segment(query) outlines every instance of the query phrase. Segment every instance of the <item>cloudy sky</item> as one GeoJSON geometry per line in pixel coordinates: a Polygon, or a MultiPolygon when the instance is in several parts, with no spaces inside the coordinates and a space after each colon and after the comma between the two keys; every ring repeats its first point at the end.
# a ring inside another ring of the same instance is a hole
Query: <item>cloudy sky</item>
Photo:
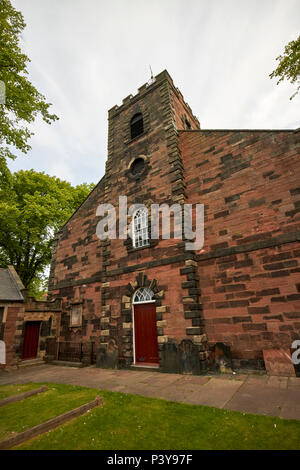
{"type": "Polygon", "coordinates": [[[53,105],[52,109],[61,119],[50,126],[38,119],[33,126],[34,136],[31,140],[32,149],[26,156],[19,154],[17,160],[9,165],[12,171],[34,168],[77,184],[84,182],[96,182],[103,176],[107,145],[107,111],[130,93],[135,94],[138,88],[150,79],[149,63],[155,75],[166,68],[201,123],[202,129],[225,128],[253,128],[278,129],[300,127],[300,95],[289,101],[295,87],[284,82],[278,85],[268,77],[276,66],[276,57],[283,52],[284,46],[300,34],[300,0],[294,0],[36,0],[12,0],[12,4],[23,13],[27,26],[23,33],[21,47],[31,59],[29,70],[31,80],[53,105]]]}

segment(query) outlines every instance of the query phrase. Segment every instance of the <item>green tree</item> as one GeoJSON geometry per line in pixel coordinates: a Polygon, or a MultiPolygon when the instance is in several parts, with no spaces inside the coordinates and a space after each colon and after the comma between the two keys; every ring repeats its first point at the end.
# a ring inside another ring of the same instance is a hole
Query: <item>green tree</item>
{"type": "Polygon", "coordinates": [[[279,65],[277,67],[270,75],[271,78],[280,77],[277,83],[278,85],[282,80],[286,79],[292,83],[298,83],[295,93],[289,98],[292,99],[296,96],[299,91],[300,87],[300,36],[295,40],[290,42],[285,46],[284,53],[275,59],[279,61],[279,65]]]}
{"type": "Polygon", "coordinates": [[[49,111],[50,104],[45,101],[45,97],[32,85],[28,78],[27,64],[30,60],[21,50],[19,44],[20,36],[26,25],[21,12],[16,11],[9,0],[0,0],[0,72],[1,90],[5,89],[5,102],[0,105],[0,171],[6,172],[6,164],[7,158],[14,158],[13,149],[16,149],[26,154],[30,148],[28,141],[33,134],[27,125],[34,121],[37,115],[41,115],[44,121],[49,124],[59,118],[54,114],[50,114],[49,111]]]}
{"type": "Polygon", "coordinates": [[[94,184],[85,183],[74,187],[68,182],[60,180],[56,177],[32,170],[26,171],[21,170],[13,174],[8,172],[7,177],[0,182],[0,266],[6,266],[10,264],[14,266],[26,288],[35,295],[45,283],[45,271],[51,261],[51,250],[55,232],[60,229],[93,188],[94,184]]]}

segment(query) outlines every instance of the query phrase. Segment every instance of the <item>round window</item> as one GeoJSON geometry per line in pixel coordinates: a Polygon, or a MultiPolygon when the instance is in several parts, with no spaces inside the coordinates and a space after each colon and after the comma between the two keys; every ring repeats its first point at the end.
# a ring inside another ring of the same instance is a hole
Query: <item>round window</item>
{"type": "Polygon", "coordinates": [[[145,163],[144,159],[139,157],[140,158],[135,159],[131,165],[130,170],[131,174],[133,175],[137,175],[142,173],[145,167],[145,163]]]}

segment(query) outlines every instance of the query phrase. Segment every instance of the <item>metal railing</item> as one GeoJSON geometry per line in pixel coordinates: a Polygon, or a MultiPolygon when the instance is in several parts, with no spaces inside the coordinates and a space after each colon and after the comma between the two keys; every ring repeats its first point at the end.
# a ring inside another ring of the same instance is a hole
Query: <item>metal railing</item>
{"type": "Polygon", "coordinates": [[[51,356],[60,361],[73,362],[78,362],[88,364],[92,364],[96,363],[96,350],[94,342],[79,342],[55,341],[49,339],[46,344],[46,355],[51,356]]]}

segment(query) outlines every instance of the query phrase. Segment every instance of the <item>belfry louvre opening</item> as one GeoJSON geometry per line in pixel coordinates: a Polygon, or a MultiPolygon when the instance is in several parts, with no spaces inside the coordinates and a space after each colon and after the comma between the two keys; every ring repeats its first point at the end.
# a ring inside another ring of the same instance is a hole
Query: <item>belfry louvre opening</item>
{"type": "Polygon", "coordinates": [[[133,139],[138,136],[142,134],[144,131],[143,121],[143,117],[141,113],[137,113],[136,116],[135,114],[131,120],[130,128],[131,126],[131,139],[133,139]]]}

